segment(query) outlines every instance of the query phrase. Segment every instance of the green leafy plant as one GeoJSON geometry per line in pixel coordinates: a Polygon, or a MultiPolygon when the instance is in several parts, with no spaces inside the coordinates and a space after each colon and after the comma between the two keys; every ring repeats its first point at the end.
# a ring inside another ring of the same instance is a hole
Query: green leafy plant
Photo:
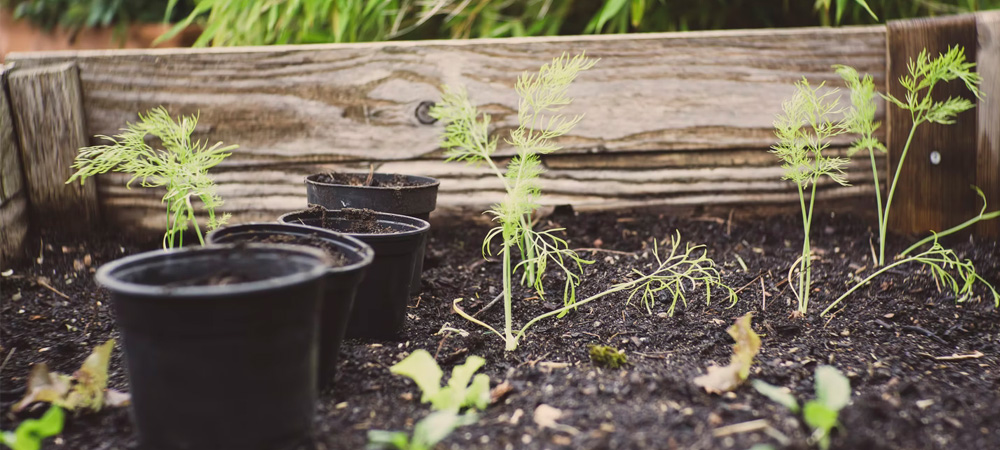
{"type": "MultiPolygon", "coordinates": [[[[540,315],[530,320],[513,335],[515,339],[523,338],[527,330],[542,320],[555,316],[560,317],[571,310],[618,292],[629,292],[629,299],[639,295],[655,298],[655,293],[665,289],[693,290],[703,288],[706,296],[706,304],[710,304],[712,288],[725,290],[731,306],[735,304],[738,299],[736,292],[730,287],[722,282],[711,259],[699,258],[705,266],[699,266],[702,270],[711,275],[697,278],[685,278],[685,271],[679,269],[690,265],[688,259],[693,251],[700,250],[705,253],[704,246],[687,244],[685,253],[678,253],[681,242],[679,231],[671,243],[671,250],[666,258],[660,256],[655,241],[652,253],[656,262],[648,273],[634,271],[633,275],[637,278],[616,284],[605,290],[574,303],[540,315]],[[689,284],[675,283],[679,279],[687,279],[689,284]]],[[[453,303],[454,310],[460,315],[470,321],[488,329],[499,336],[503,336],[492,327],[462,311],[457,305],[464,299],[458,298],[453,303]]],[[[669,310],[672,315],[677,301],[683,296],[674,295],[674,302],[669,310]]]]}
{"type": "Polygon", "coordinates": [[[64,413],[60,407],[53,405],[38,419],[26,419],[13,432],[7,431],[0,433],[0,442],[13,450],[40,450],[43,439],[61,434],[64,421],[64,413]]]}
{"type": "MultiPolygon", "coordinates": [[[[147,0],[141,1],[127,0],[0,0],[0,6],[11,9],[15,19],[25,19],[47,30],[59,26],[73,34],[83,29],[115,26],[119,27],[119,33],[124,31],[124,27],[135,21],[155,23],[161,19],[169,0],[147,0]]],[[[181,0],[178,10],[190,10],[191,5],[189,0],[181,0]]]]}
{"type": "Polygon", "coordinates": [[[1000,217],[1000,209],[986,214],[987,202],[985,195],[982,190],[975,186],[971,186],[983,202],[983,206],[979,214],[963,223],[943,231],[935,233],[919,241],[900,253],[900,256],[903,257],[917,249],[929,243],[936,242],[938,238],[949,235],[973,225],[981,221],[991,220],[1000,217]]]}
{"type": "Polygon", "coordinates": [[[442,146],[447,149],[448,161],[464,161],[470,163],[485,163],[502,182],[506,193],[504,199],[488,211],[500,225],[488,233],[483,242],[484,257],[491,254],[490,244],[497,237],[502,238],[503,288],[505,318],[504,333],[496,333],[504,338],[507,350],[516,350],[518,339],[512,333],[512,280],[515,269],[523,269],[522,283],[533,286],[540,297],[544,297],[543,277],[550,264],[554,264],[564,275],[563,299],[566,306],[575,303],[582,265],[591,263],[569,249],[566,241],[555,234],[563,229],[536,231],[532,228],[532,215],[539,206],[540,187],[538,180],[544,169],[539,156],[556,152],[560,147],[553,140],[566,134],[581,120],[582,116],[568,117],[558,113],[573,101],[567,95],[568,87],[581,71],[591,68],[597,62],[582,54],[571,57],[566,54],[541,67],[537,74],[524,73],[517,79],[516,90],[520,96],[518,113],[519,127],[511,132],[508,141],[518,152],[508,163],[505,170],[501,170],[493,159],[498,140],[489,136],[490,116],[479,113],[469,100],[464,90],[445,87],[442,99],[431,111],[432,116],[446,123],[442,146]],[[515,265],[512,254],[515,248],[519,251],[522,261],[515,265]]]}
{"type": "Polygon", "coordinates": [[[830,147],[830,139],[847,131],[846,119],[833,120],[843,111],[838,106],[837,89],[824,90],[824,84],[814,87],[805,78],[795,84],[796,92],[790,100],[783,102],[783,114],[779,115],[774,124],[776,135],[779,141],[771,150],[783,162],[784,178],[794,182],[798,189],[804,234],[802,252],[799,261],[799,282],[795,292],[799,300],[798,311],[801,315],[807,312],[811,287],[811,253],[810,230],[813,217],[817,184],[824,175],[840,185],[848,185],[843,169],[849,163],[845,158],[827,156],[822,153],[830,147]],[[806,194],[807,189],[809,193],[807,203],[806,194]]]}
{"type": "Polygon", "coordinates": [[[223,204],[223,200],[216,192],[216,186],[207,171],[229,156],[235,145],[223,147],[221,141],[210,147],[198,141],[191,141],[191,135],[197,124],[198,116],[180,116],[176,122],[164,108],[154,108],[144,115],[139,114],[140,122],[127,125],[122,134],[113,137],[98,136],[111,144],[81,148],[73,165],[77,172],[72,175],[67,184],[79,179],[82,185],[88,177],[113,171],[132,175],[126,186],[138,180],[143,187],[166,187],[166,192],[161,201],[167,205],[167,230],[163,239],[163,247],[168,248],[183,246],[183,234],[190,224],[194,227],[200,243],[204,246],[204,239],[195,214],[194,200],[200,200],[208,216],[207,228],[211,230],[225,223],[229,215],[216,216],[215,209],[223,204]],[[163,144],[163,149],[152,148],[145,140],[151,134],[163,144]]]}
{"type": "Polygon", "coordinates": [[[834,427],[838,426],[838,420],[839,412],[850,403],[851,389],[849,380],[837,369],[831,366],[818,366],[815,372],[815,386],[816,398],[806,402],[800,411],[798,400],[785,389],[771,385],[760,380],[753,380],[752,385],[760,393],[775,402],[784,406],[797,415],[801,410],[804,421],[813,431],[811,438],[822,450],[830,447],[830,433],[834,427]]]}
{"type": "Polygon", "coordinates": [[[588,351],[591,362],[597,366],[613,369],[618,369],[628,364],[628,361],[624,351],[608,346],[592,344],[588,346],[588,351]]]}
{"type": "Polygon", "coordinates": [[[430,450],[458,427],[475,423],[478,417],[471,410],[484,410],[490,402],[490,390],[489,377],[484,374],[475,374],[485,363],[484,359],[475,355],[469,356],[464,364],[454,367],[447,385],[441,386],[442,371],[430,353],[422,349],[418,349],[390,368],[391,373],[411,378],[422,391],[421,402],[430,404],[433,412],[415,424],[412,436],[408,436],[405,432],[374,430],[368,432],[369,448],[396,448],[400,450],[430,450]],[[458,414],[462,408],[470,408],[465,414],[458,414]]]}
{"type": "Polygon", "coordinates": [[[473,414],[460,415],[451,411],[437,411],[431,413],[415,424],[412,436],[408,436],[405,432],[394,431],[372,430],[368,432],[368,449],[394,448],[400,450],[431,450],[442,440],[452,433],[456,428],[467,425],[471,425],[477,421],[477,417],[473,414]]]}
{"type": "Polygon", "coordinates": [[[79,369],[70,375],[49,371],[46,363],[35,364],[29,375],[25,396],[11,408],[14,412],[19,411],[36,402],[46,402],[69,410],[86,409],[97,411],[106,405],[113,406],[123,406],[129,403],[129,395],[107,388],[110,356],[115,341],[112,339],[97,347],[93,351],[84,361],[79,369]]]}
{"type": "MultiPolygon", "coordinates": [[[[901,77],[899,81],[906,91],[903,100],[890,95],[881,95],[894,106],[910,113],[912,123],[908,137],[900,154],[882,210],[881,190],[876,189],[879,218],[879,244],[878,265],[884,265],[886,234],[890,210],[901,171],[917,128],[925,123],[952,124],[958,114],[974,107],[974,103],[964,98],[950,97],[943,101],[935,101],[932,96],[933,90],[939,83],[961,80],[976,97],[981,96],[978,87],[982,79],[973,70],[976,63],[966,62],[963,47],[956,46],[935,58],[931,58],[926,50],[921,51],[916,60],[911,60],[907,66],[909,74],[901,77]]],[[[865,148],[872,154],[871,162],[878,189],[878,177],[874,151],[885,149],[872,134],[879,126],[874,120],[874,86],[870,76],[860,79],[854,69],[837,65],[837,71],[845,80],[852,91],[852,108],[848,119],[850,131],[861,135],[852,150],[856,151],[865,148]]],[[[981,213],[979,220],[985,220],[981,213]]],[[[949,233],[962,229],[958,227],[949,233]]]]}
{"type": "Polygon", "coordinates": [[[695,384],[704,388],[706,392],[719,394],[731,391],[744,382],[749,376],[751,367],[754,359],[761,349],[761,341],[759,335],[752,329],[751,322],[753,314],[747,313],[736,320],[734,324],[727,329],[727,333],[733,338],[735,342],[729,364],[725,366],[712,365],[708,367],[706,374],[698,377],[693,380],[695,384]]]}
{"type": "Polygon", "coordinates": [[[489,377],[484,374],[475,374],[485,363],[484,359],[475,355],[469,356],[464,364],[454,367],[446,386],[440,385],[443,372],[428,351],[420,349],[413,352],[401,361],[390,368],[391,373],[408,377],[416,383],[422,392],[421,402],[430,403],[433,410],[458,412],[461,408],[469,408],[484,410],[489,403],[490,397],[489,377]]]}
{"type": "Polygon", "coordinates": [[[928,267],[939,289],[944,288],[949,290],[955,297],[957,302],[966,301],[973,293],[973,288],[977,282],[985,286],[991,293],[996,307],[1000,307],[1000,293],[988,282],[976,273],[976,269],[970,260],[960,260],[952,250],[943,248],[935,238],[930,248],[915,255],[899,259],[890,264],[884,266],[856,284],[834,301],[820,315],[826,315],[845,299],[857,290],[871,282],[876,277],[897,267],[913,263],[918,263],[928,267]]]}
{"type": "MultiPolygon", "coordinates": [[[[399,0],[235,0],[198,0],[192,12],[166,33],[158,38],[157,42],[167,40],[205,16],[203,30],[194,47],[215,46],[280,45],[284,44],[379,41],[388,39],[400,26],[396,19],[402,19],[399,0]]],[[[177,0],[170,0],[166,14],[170,17],[177,0]]]]}

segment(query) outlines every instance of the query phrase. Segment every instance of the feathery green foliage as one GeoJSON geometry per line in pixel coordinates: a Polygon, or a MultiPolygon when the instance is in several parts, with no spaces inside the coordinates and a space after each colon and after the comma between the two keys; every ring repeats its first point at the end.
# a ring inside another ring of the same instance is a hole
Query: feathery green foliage
{"type": "Polygon", "coordinates": [[[1000,293],[988,282],[978,274],[971,260],[961,260],[952,250],[942,247],[937,240],[937,234],[934,238],[930,248],[918,254],[900,259],[881,268],[856,284],[827,307],[820,315],[822,316],[830,312],[843,300],[878,276],[896,267],[912,263],[918,263],[928,267],[939,289],[943,288],[949,290],[955,297],[957,302],[964,302],[974,294],[973,288],[977,282],[985,286],[992,295],[996,307],[1000,307],[1000,293]]]}
{"type": "Polygon", "coordinates": [[[166,192],[161,201],[167,205],[167,230],[163,239],[164,249],[183,245],[183,234],[189,224],[193,225],[200,243],[204,246],[204,240],[195,215],[194,199],[201,200],[203,209],[208,213],[208,230],[214,229],[224,223],[230,215],[216,216],[215,211],[223,202],[208,171],[229,156],[235,145],[223,147],[221,141],[209,147],[203,143],[190,140],[197,123],[197,116],[180,116],[176,122],[163,107],[159,107],[139,116],[139,122],[127,124],[122,133],[113,137],[97,136],[111,143],[81,148],[73,165],[77,170],[66,183],[70,183],[78,179],[82,185],[87,178],[109,172],[121,172],[133,175],[126,187],[138,180],[141,186],[150,188],[165,187],[166,192]],[[145,141],[150,134],[163,144],[163,149],[153,148],[145,141]]]}
{"type": "Polygon", "coordinates": [[[796,91],[790,100],[783,102],[783,114],[778,116],[774,124],[776,135],[779,141],[771,150],[783,161],[784,179],[795,182],[799,193],[804,233],[802,254],[800,258],[799,281],[797,292],[799,303],[798,311],[804,315],[807,311],[811,286],[811,254],[810,231],[813,215],[817,182],[825,175],[840,185],[848,185],[843,170],[848,161],[843,158],[826,156],[822,153],[829,147],[831,138],[847,131],[848,127],[847,119],[833,120],[843,111],[839,108],[835,89],[824,91],[824,84],[814,87],[804,78],[795,85],[796,91]],[[806,190],[810,190],[807,205],[806,190]]]}
{"type": "Polygon", "coordinates": [[[899,254],[903,257],[915,250],[931,242],[936,242],[938,238],[949,235],[973,225],[981,221],[990,220],[1000,218],[1000,209],[986,214],[987,202],[985,195],[981,189],[975,186],[971,186],[983,202],[983,205],[979,214],[963,223],[938,233],[934,233],[909,247],[899,254]]]}
{"type": "MultiPolygon", "coordinates": [[[[679,253],[681,239],[679,230],[671,241],[670,251],[665,258],[659,255],[654,241],[653,254],[658,266],[657,270],[665,275],[652,278],[632,291],[626,302],[627,305],[638,295],[650,315],[657,299],[665,290],[671,299],[668,315],[673,317],[678,301],[687,306],[685,292],[698,286],[703,286],[705,290],[706,302],[710,304],[712,288],[716,287],[727,291],[729,300],[734,303],[737,298],[733,290],[721,282],[721,277],[712,259],[707,256],[707,251],[704,245],[685,244],[684,253],[679,253]]],[[[643,273],[633,269],[636,274],[643,276],[643,273]]]]}
{"type": "MultiPolygon", "coordinates": [[[[921,51],[916,60],[910,60],[907,66],[909,74],[901,77],[899,82],[907,90],[903,100],[890,95],[881,96],[897,107],[910,112],[912,123],[910,132],[899,157],[885,202],[885,210],[880,212],[879,235],[879,265],[885,265],[885,238],[890,209],[899,177],[917,127],[925,123],[953,124],[958,114],[974,107],[974,103],[964,98],[950,97],[943,101],[935,101],[932,96],[934,87],[939,83],[961,80],[976,97],[981,96],[978,87],[981,81],[980,77],[973,69],[976,63],[966,62],[964,49],[959,46],[949,48],[947,52],[932,59],[926,50],[921,51]]],[[[880,191],[876,191],[877,196],[881,195],[880,191]]]]}
{"type": "Polygon", "coordinates": [[[489,136],[490,115],[480,113],[470,102],[464,90],[444,87],[441,102],[431,109],[431,116],[446,123],[442,143],[449,161],[486,164],[502,182],[506,193],[504,199],[487,211],[499,225],[488,233],[483,243],[484,257],[491,254],[490,244],[498,237],[502,239],[502,246],[505,319],[504,334],[496,333],[505,339],[507,351],[515,349],[519,338],[512,335],[512,279],[514,270],[520,268],[523,274],[521,282],[534,288],[539,295],[544,298],[543,277],[547,269],[554,265],[564,275],[563,302],[570,307],[576,300],[576,287],[579,283],[583,265],[590,263],[568,248],[566,241],[556,235],[561,229],[535,231],[532,227],[532,215],[539,206],[540,187],[539,178],[544,170],[539,156],[555,152],[560,148],[554,139],[567,134],[583,117],[559,114],[572,100],[567,93],[569,87],[581,71],[591,68],[597,62],[581,54],[572,57],[565,54],[540,67],[538,74],[524,73],[518,78],[515,88],[520,97],[518,113],[519,127],[511,132],[507,141],[517,151],[502,171],[493,159],[498,140],[489,136]],[[516,249],[520,252],[520,262],[514,265],[512,252],[516,249]]]}

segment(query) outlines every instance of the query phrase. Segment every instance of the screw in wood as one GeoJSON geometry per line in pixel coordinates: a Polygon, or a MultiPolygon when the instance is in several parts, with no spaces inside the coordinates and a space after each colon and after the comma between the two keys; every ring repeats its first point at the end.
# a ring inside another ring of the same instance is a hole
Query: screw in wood
{"type": "Polygon", "coordinates": [[[436,103],[432,101],[421,101],[415,110],[415,115],[418,120],[421,124],[432,124],[438,120],[430,115],[430,109],[435,106],[436,103]]]}

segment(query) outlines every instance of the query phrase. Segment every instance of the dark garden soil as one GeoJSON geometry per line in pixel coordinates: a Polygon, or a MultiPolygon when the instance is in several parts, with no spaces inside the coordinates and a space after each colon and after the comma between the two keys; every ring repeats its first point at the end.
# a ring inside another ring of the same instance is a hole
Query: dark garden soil
{"type": "Polygon", "coordinates": [[[369,178],[368,174],[341,173],[333,172],[328,174],[322,174],[316,175],[314,181],[321,183],[355,186],[386,187],[389,188],[397,187],[416,186],[420,184],[409,183],[404,175],[398,174],[393,174],[387,179],[379,179],[375,177],[369,178]]]}
{"type": "MultiPolygon", "coordinates": [[[[740,301],[731,308],[719,295],[707,306],[701,293],[689,293],[687,305],[668,318],[666,298],[649,313],[639,304],[626,305],[622,294],[588,304],[562,319],[545,320],[530,330],[518,351],[504,352],[502,342],[451,312],[452,299],[463,297],[465,311],[477,312],[500,292],[500,262],[482,260],[479,245],[490,224],[468,222],[434,226],[428,248],[422,293],[412,299],[402,341],[347,341],[333,389],[322,392],[316,418],[319,449],[361,449],[368,429],[408,430],[429,411],[412,381],[390,374],[387,368],[415,349],[428,349],[447,370],[471,354],[483,356],[493,384],[508,382],[512,390],[482,413],[479,423],[456,430],[439,448],[470,449],[686,449],[749,448],[756,443],[770,443],[779,448],[807,448],[808,431],[797,417],[743,385],[727,395],[709,395],[691,382],[711,363],[727,364],[732,342],[725,330],[739,315],[754,311],[753,325],[763,336],[763,346],[750,377],[790,388],[800,399],[813,397],[813,372],[819,364],[833,364],[850,378],[854,400],[841,414],[842,427],[834,434],[833,449],[1000,449],[1000,313],[984,295],[960,304],[939,289],[926,271],[900,267],[860,291],[827,318],[818,313],[844,290],[848,280],[871,272],[870,228],[860,219],[840,215],[817,217],[812,234],[819,259],[814,262],[814,295],[809,316],[793,318],[794,300],[785,277],[801,249],[801,227],[795,215],[745,220],[714,217],[681,218],[643,213],[550,216],[539,225],[568,227],[570,245],[592,260],[579,294],[583,298],[626,278],[632,269],[649,267],[653,239],[666,244],[677,228],[685,241],[703,243],[722,269],[724,280],[739,292],[740,301]],[[588,345],[600,343],[623,349],[631,364],[618,370],[596,368],[588,358],[588,345]],[[559,429],[540,429],[532,415],[541,404],[563,410],[559,429]],[[436,334],[444,325],[468,330],[470,335],[436,334]],[[758,420],[741,429],[727,426],[758,420]]],[[[78,246],[78,240],[44,237],[44,261],[20,267],[2,279],[2,366],[0,397],[5,430],[45,408],[11,416],[8,408],[21,397],[31,364],[46,361],[57,371],[73,372],[93,347],[116,335],[105,292],[92,283],[93,267],[119,257],[156,246],[155,242],[119,244],[121,237],[107,234],[78,246]]],[[[48,449],[121,449],[133,447],[132,428],[125,409],[85,413],[69,420],[59,443],[46,443],[48,449]]],[[[947,243],[962,257],[972,259],[985,279],[1000,285],[1000,249],[997,242],[963,239],[947,243]]],[[[515,324],[558,306],[558,280],[550,279],[552,297],[542,301],[523,288],[516,291],[515,324]]],[[[111,386],[128,390],[119,349],[113,353],[111,386]]],[[[502,323],[502,307],[498,305],[478,317],[499,327],[502,323]]],[[[896,238],[889,245],[897,251],[911,240],[896,238]]]]}

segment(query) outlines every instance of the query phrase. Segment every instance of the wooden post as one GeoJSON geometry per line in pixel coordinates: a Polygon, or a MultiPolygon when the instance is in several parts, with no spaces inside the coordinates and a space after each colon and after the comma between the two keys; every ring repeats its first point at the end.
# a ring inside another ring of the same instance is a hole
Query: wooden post
{"type": "Polygon", "coordinates": [[[24,257],[24,249],[29,227],[27,198],[24,187],[21,163],[10,107],[6,91],[6,77],[7,73],[0,64],[0,225],[0,267],[6,268],[24,257]]]}
{"type": "MultiPolygon", "coordinates": [[[[995,103],[991,106],[986,99],[1000,94],[995,80],[983,82],[983,100],[979,101],[977,108],[960,114],[953,125],[922,123],[913,136],[909,151],[901,169],[890,213],[889,226],[894,232],[923,234],[931,230],[940,231],[963,222],[979,213],[981,202],[970,186],[976,185],[983,189],[994,210],[1000,203],[1000,196],[996,183],[999,159],[988,154],[990,147],[994,148],[998,141],[988,139],[989,133],[1000,133],[995,103]]],[[[996,14],[970,15],[889,22],[887,32],[887,75],[888,91],[898,98],[904,98],[905,90],[899,83],[900,77],[908,74],[907,63],[925,49],[933,58],[955,44],[964,47],[968,61],[976,62],[981,58],[996,60],[998,55],[986,55],[991,51],[996,52],[996,42],[988,42],[994,34],[988,34],[985,42],[977,33],[977,23],[996,19],[996,14]]],[[[898,163],[912,126],[910,113],[891,106],[887,110],[889,162],[889,180],[894,176],[893,170],[898,163]]],[[[938,84],[934,91],[934,100],[943,100],[949,97],[965,97],[973,102],[977,100],[960,81],[938,84]]],[[[976,232],[995,235],[1000,228],[1000,221],[991,221],[978,226],[976,232]]]]}
{"type": "Polygon", "coordinates": [[[18,134],[32,221],[35,226],[57,228],[61,231],[78,232],[89,232],[99,219],[96,183],[91,179],[86,185],[64,183],[75,172],[71,167],[79,148],[88,145],[78,68],[75,62],[53,66],[13,71],[9,76],[9,93],[18,134]]]}
{"type": "MultiPolygon", "coordinates": [[[[988,200],[988,212],[1000,209],[1000,10],[976,13],[976,22],[978,46],[976,54],[978,72],[983,80],[981,87],[983,95],[978,101],[976,111],[978,116],[977,127],[977,163],[976,184],[982,189],[988,200]]],[[[976,234],[996,237],[1000,237],[1000,218],[987,222],[981,222],[976,229],[976,234]]]]}

